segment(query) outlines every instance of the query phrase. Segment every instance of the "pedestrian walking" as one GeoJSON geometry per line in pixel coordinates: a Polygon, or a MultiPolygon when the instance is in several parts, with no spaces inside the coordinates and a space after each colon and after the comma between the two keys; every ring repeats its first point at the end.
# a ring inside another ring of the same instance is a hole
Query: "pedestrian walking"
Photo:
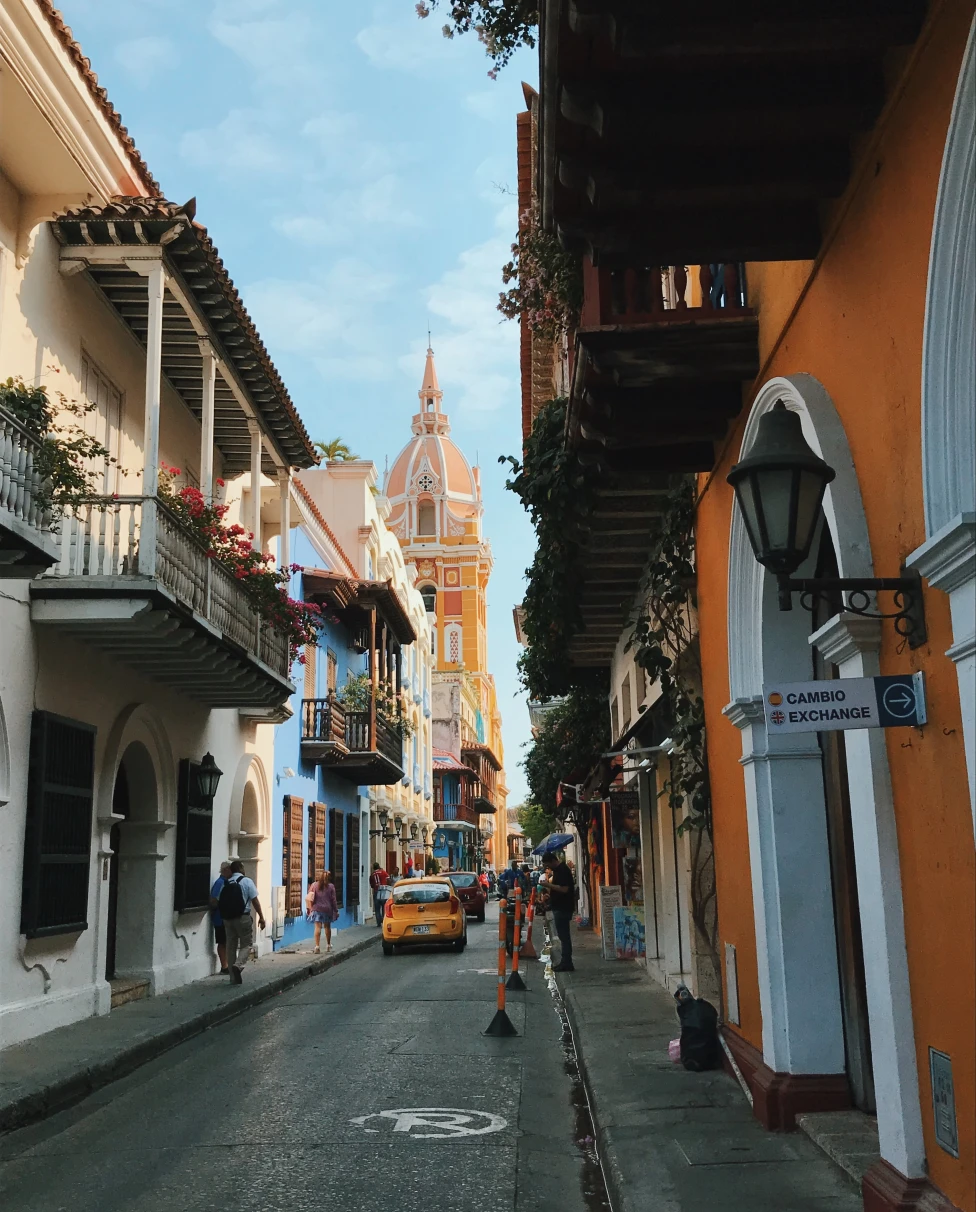
{"type": "Polygon", "coordinates": [[[255,885],[245,874],[243,862],[236,860],[230,864],[230,872],[218,895],[218,907],[226,934],[227,960],[232,983],[241,984],[243,969],[249,958],[254,939],[254,927],[252,908],[257,913],[259,928],[264,931],[266,923],[255,885]]]}
{"type": "Polygon", "coordinates": [[[229,861],[225,861],[220,864],[220,874],[211,889],[210,898],[210,912],[221,975],[227,975],[229,970],[227,965],[226,930],[219,909],[219,895],[230,873],[231,865],[229,861]]]}
{"type": "Polygon", "coordinates": [[[381,927],[383,910],[385,905],[386,895],[380,897],[380,890],[387,887],[389,879],[387,872],[382,868],[378,862],[374,862],[369,880],[373,901],[373,908],[377,927],[381,927]]]}
{"type": "Polygon", "coordinates": [[[573,971],[573,951],[570,925],[576,902],[576,887],[572,872],[565,862],[559,859],[553,854],[547,854],[543,860],[549,874],[548,890],[549,896],[549,905],[560,946],[560,961],[553,969],[558,972],[573,971]]]}
{"type": "Polygon", "coordinates": [[[306,899],[307,908],[310,919],[314,924],[314,951],[319,954],[322,929],[325,928],[327,953],[333,950],[331,941],[332,925],[338,918],[339,912],[335,888],[330,871],[322,870],[317,879],[310,884],[306,899]]]}

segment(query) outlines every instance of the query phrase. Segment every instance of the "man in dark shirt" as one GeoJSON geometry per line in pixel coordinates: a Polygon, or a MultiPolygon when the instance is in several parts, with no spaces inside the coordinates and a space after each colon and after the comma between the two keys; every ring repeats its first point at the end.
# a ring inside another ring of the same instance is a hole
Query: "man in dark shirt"
{"type": "Polygon", "coordinates": [[[549,873],[548,891],[549,895],[549,905],[557,935],[560,943],[560,961],[553,969],[558,972],[574,971],[570,925],[576,902],[574,878],[568,866],[553,854],[547,854],[543,861],[549,873]]]}

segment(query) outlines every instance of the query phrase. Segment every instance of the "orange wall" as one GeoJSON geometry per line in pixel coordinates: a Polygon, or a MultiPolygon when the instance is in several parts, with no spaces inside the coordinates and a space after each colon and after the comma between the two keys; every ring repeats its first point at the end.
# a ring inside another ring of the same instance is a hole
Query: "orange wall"
{"type": "MultiPolygon", "coordinates": [[[[756,386],[772,377],[807,372],[824,384],[842,418],[859,476],[877,575],[896,575],[903,559],[925,539],[922,497],[920,380],[924,309],[931,228],[946,131],[973,6],[949,0],[935,15],[904,84],[863,163],[866,170],[835,210],[838,226],[817,267],[796,263],[749,266],[750,300],[760,308],[761,355],[767,360],[756,386]],[[805,283],[808,289],[790,321],[788,317],[805,283]]],[[[895,802],[923,1118],[931,1177],[961,1209],[976,1209],[976,1073],[973,1062],[976,1015],[976,866],[955,669],[944,653],[951,643],[947,597],[928,590],[925,603],[930,643],[916,651],[900,652],[893,626],[883,624],[882,672],[890,674],[925,670],[930,724],[921,730],[889,730],[886,736],[895,802]],[[961,1158],[953,1159],[934,1142],[928,1058],[929,1045],[949,1053],[953,1062],[961,1158]]],[[[753,917],[739,732],[720,713],[729,696],[726,650],[728,554],[732,494],[723,477],[737,457],[746,415],[745,409],[699,507],[698,532],[701,638],[713,792],[721,937],[737,946],[743,1036],[761,1047],[753,917]]]]}

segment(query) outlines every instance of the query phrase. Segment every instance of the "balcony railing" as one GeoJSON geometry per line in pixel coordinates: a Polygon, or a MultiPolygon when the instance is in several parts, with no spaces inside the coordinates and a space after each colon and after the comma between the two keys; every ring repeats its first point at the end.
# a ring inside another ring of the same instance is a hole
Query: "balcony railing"
{"type": "Polygon", "coordinates": [[[433,803],[433,819],[437,822],[464,822],[473,826],[478,827],[478,812],[470,805],[454,802],[446,802],[435,796],[433,803]]]}
{"type": "Polygon", "coordinates": [[[160,499],[138,496],[97,498],[74,508],[62,518],[60,529],[60,559],[46,574],[54,578],[84,578],[94,590],[110,584],[119,589],[118,578],[148,577],[171,593],[178,603],[221,633],[224,637],[286,679],[291,669],[287,639],[265,622],[235,576],[217,561],[207,556],[206,550],[193,533],[185,528],[160,499]]]}
{"type": "Polygon", "coordinates": [[[41,444],[9,413],[0,407],[0,531],[7,532],[9,538],[0,543],[0,571],[17,575],[32,576],[42,567],[50,565],[56,557],[56,539],[50,532],[51,515],[42,494],[43,483],[34,463],[41,444]]]}
{"type": "Polygon", "coordinates": [[[338,773],[362,779],[364,783],[397,781],[402,775],[402,739],[397,727],[377,716],[375,738],[372,734],[370,711],[348,711],[332,696],[321,699],[305,699],[302,705],[302,746],[304,755],[312,760],[335,767],[338,773]],[[373,778],[376,773],[383,775],[395,773],[395,777],[373,778]]]}
{"type": "Polygon", "coordinates": [[[588,293],[596,286],[597,299],[587,298],[583,323],[596,323],[607,326],[651,323],[687,319],[729,318],[748,314],[744,278],[735,262],[717,266],[703,265],[696,267],[700,291],[700,304],[688,306],[688,266],[657,266],[621,269],[601,268],[589,271],[586,284],[588,293]]]}

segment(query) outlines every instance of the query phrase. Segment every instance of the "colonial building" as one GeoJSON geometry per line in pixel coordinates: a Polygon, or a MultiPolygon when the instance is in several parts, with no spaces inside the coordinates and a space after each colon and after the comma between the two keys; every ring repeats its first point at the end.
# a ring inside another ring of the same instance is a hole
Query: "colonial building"
{"type": "Polygon", "coordinates": [[[423,597],[414,584],[415,571],[406,561],[388,521],[391,506],[377,491],[376,465],[366,460],[338,461],[301,473],[297,488],[321,518],[343,553],[337,564],[326,550],[328,566],[346,585],[341,585],[307,567],[303,574],[304,596],[322,603],[326,616],[336,618],[359,656],[344,670],[324,670],[320,650],[317,674],[312,675],[306,658],[307,700],[327,699],[302,721],[304,763],[319,753],[320,772],[352,782],[359,769],[359,795],[363,805],[360,875],[363,883],[356,902],[360,916],[370,917],[370,898],[364,887],[372,862],[404,871],[408,858],[415,870],[423,870],[433,848],[432,675],[431,629],[423,597]],[[375,700],[380,712],[372,742],[373,759],[357,767],[349,755],[315,749],[315,735],[323,732],[327,715],[335,726],[338,717],[331,706],[337,693],[341,699],[349,676],[367,677],[372,686],[374,669],[377,689],[386,688],[375,700]]]}
{"type": "MultiPolygon", "coordinates": [[[[467,862],[480,861],[505,863],[505,793],[501,723],[493,677],[488,671],[487,634],[487,587],[493,560],[489,542],[483,536],[480,470],[471,466],[451,438],[432,350],[428,347],[418,411],[412,418],[412,438],[395,459],[386,477],[385,493],[390,505],[389,527],[401,544],[405,561],[412,567],[430,619],[435,666],[432,700],[436,747],[471,769],[471,803],[444,797],[445,786],[435,788],[435,803],[439,809],[438,852],[441,858],[464,849],[467,862]],[[502,847],[499,856],[491,850],[496,818],[501,824],[502,847]]],[[[457,794],[467,784],[461,778],[457,794]]]]}
{"type": "Polygon", "coordinates": [[[0,380],[16,379],[0,416],[0,795],[4,821],[0,863],[0,1043],[10,1044],[138,996],[163,992],[216,970],[207,896],[220,859],[240,856],[269,903],[272,728],[292,690],[289,639],[267,620],[224,558],[215,558],[176,500],[181,489],[197,488],[204,503],[224,504],[255,552],[262,552],[260,485],[286,500],[291,469],[316,461],[308,436],[206,228],[196,220],[194,205],[167,202],[61,18],[46,0],[9,0],[0,23],[3,138],[0,142],[0,380]],[[27,414],[10,411],[36,390],[45,388],[58,425],[75,424],[100,443],[87,485],[55,509],[50,495],[64,481],[40,476],[41,440],[27,414]]]}
{"type": "MultiPolygon", "coordinates": [[[[580,610],[567,661],[579,673],[605,670],[615,746],[639,790],[646,900],[648,955],[665,981],[684,976],[702,987],[701,946],[681,898],[693,882],[667,807],[683,757],[671,732],[683,728],[685,754],[706,752],[656,686],[643,683],[626,643],[647,594],[664,585],[692,612],[670,669],[694,655],[703,715],[710,797],[698,823],[714,842],[712,951],[728,1049],[750,1090],[755,1115],[771,1130],[794,1131],[803,1112],[854,1109],[879,1143],[862,1167],[865,1209],[976,1209],[976,952],[974,892],[976,413],[973,250],[976,144],[973,11],[967,0],[774,13],[655,13],[615,0],[582,21],[570,6],[543,3],[536,183],[540,223],[578,256],[584,285],[561,448],[593,499],[569,562],[580,610]],[[774,683],[818,681],[833,689],[881,674],[923,687],[926,713],[901,726],[787,732],[774,683]],[[694,547],[681,580],[641,581],[680,486],[690,493],[685,532],[694,547]],[[799,475],[816,467],[822,495],[773,499],[777,474],[799,475]],[[742,477],[761,463],[771,477],[755,495],[742,477]],[[740,463],[738,504],[728,475],[740,463]],[[790,438],[772,453],[773,432],[790,438]]],[[[593,857],[609,872],[618,848],[594,811],[593,857]]],[[[589,787],[601,800],[613,771],[602,770],[589,787]]]]}

